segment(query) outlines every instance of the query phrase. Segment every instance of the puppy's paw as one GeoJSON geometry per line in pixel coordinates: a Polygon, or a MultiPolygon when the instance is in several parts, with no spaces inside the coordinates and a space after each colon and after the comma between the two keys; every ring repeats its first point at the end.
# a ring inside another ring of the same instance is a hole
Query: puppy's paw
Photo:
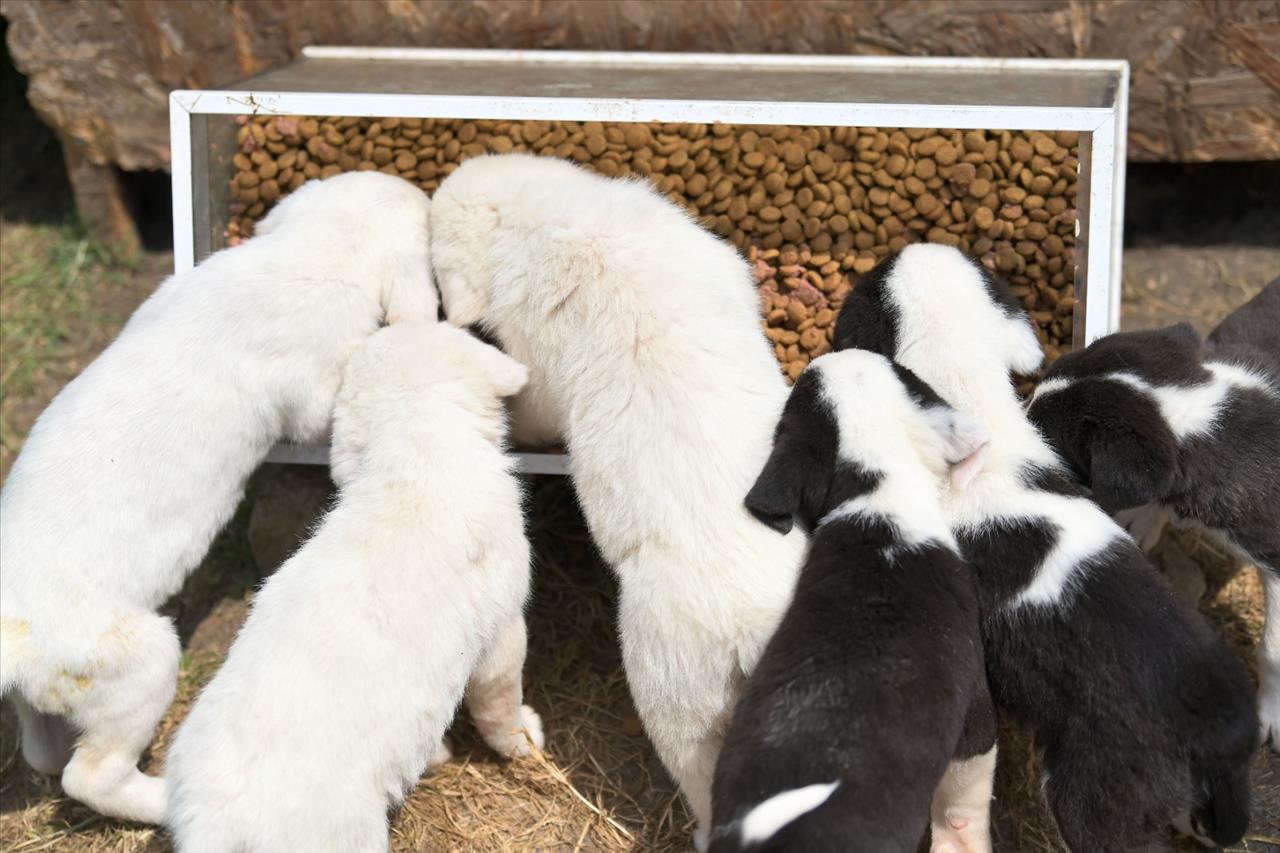
{"type": "Polygon", "coordinates": [[[427,768],[428,771],[434,771],[451,761],[453,756],[448,738],[442,738],[435,751],[428,761],[427,768]]]}
{"type": "Polygon", "coordinates": [[[1116,522],[1126,530],[1144,552],[1151,553],[1159,543],[1165,528],[1171,520],[1169,512],[1158,504],[1148,504],[1134,508],[1117,512],[1114,516],[1116,522]]]}
{"type": "Polygon", "coordinates": [[[521,756],[529,754],[529,741],[539,750],[544,749],[545,739],[541,717],[533,708],[527,705],[523,705],[520,710],[520,714],[523,730],[516,735],[521,738],[521,744],[523,748],[514,753],[521,756]],[[522,737],[527,731],[528,741],[522,737]]]}
{"type": "Polygon", "coordinates": [[[1261,742],[1270,746],[1272,751],[1280,754],[1280,697],[1276,697],[1274,701],[1267,702],[1268,698],[1264,696],[1263,701],[1259,709],[1261,742]]]}
{"type": "Polygon", "coordinates": [[[987,821],[972,818],[962,809],[949,809],[943,821],[934,820],[931,825],[931,840],[930,853],[991,853],[992,848],[987,821]]]}
{"type": "Polygon", "coordinates": [[[510,758],[527,756],[531,753],[530,742],[539,750],[543,748],[545,741],[541,718],[529,705],[523,705],[519,710],[519,721],[517,726],[506,726],[488,731],[481,730],[481,734],[492,749],[502,755],[510,758]]]}
{"type": "Polygon", "coordinates": [[[700,824],[695,827],[693,832],[692,839],[695,850],[699,853],[704,853],[708,850],[710,837],[708,828],[704,825],[700,824]]]}

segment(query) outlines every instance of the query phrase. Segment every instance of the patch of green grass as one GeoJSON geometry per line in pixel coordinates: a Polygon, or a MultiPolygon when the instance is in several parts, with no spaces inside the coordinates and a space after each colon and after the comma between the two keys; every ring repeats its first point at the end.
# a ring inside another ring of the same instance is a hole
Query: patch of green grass
{"type": "Polygon", "coordinates": [[[87,237],[79,224],[46,225],[0,222],[0,446],[7,463],[17,451],[33,417],[117,330],[138,298],[119,298],[131,289],[138,266],[87,237]]]}
{"type": "Polygon", "coordinates": [[[5,225],[3,240],[3,260],[0,275],[0,396],[30,394],[43,363],[53,352],[75,346],[83,336],[85,323],[96,325],[101,319],[88,310],[87,288],[104,279],[109,283],[133,268],[117,258],[103,246],[89,239],[77,225],[68,224],[61,226],[5,225]]]}

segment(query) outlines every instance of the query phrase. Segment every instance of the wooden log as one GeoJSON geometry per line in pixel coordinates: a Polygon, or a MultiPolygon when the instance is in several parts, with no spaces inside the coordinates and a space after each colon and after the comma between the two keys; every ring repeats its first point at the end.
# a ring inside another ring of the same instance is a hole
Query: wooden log
{"type": "Polygon", "coordinates": [[[2,0],[0,10],[10,21],[8,45],[19,69],[30,78],[30,99],[39,113],[64,136],[76,140],[91,163],[114,163],[127,170],[168,167],[167,91],[227,84],[294,58],[306,44],[343,44],[575,49],[1070,57],[1126,57],[1133,64],[1129,155],[1136,160],[1196,161],[1280,158],[1280,0],[1167,0],[1158,3],[1121,0],[871,0],[855,3],[820,0],[683,0],[676,15],[669,3],[556,0],[473,0],[447,3],[406,0],[297,0],[293,2],[161,2],[157,0],[2,0]]]}

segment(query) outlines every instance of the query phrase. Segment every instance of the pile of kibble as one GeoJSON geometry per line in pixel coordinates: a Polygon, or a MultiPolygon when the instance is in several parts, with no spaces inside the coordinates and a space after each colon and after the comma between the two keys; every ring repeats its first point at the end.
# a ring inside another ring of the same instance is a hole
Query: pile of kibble
{"type": "Polygon", "coordinates": [[[1075,132],[673,124],[387,118],[255,116],[239,118],[227,242],[238,243],[276,200],[308,180],[352,170],[377,170],[403,177],[431,193],[460,162],[480,154],[524,151],[570,159],[607,176],[642,175],[711,230],[735,244],[754,266],[766,331],[785,374],[794,379],[810,359],[830,349],[834,317],[853,280],[890,252],[918,240],[955,245],[1006,277],[1033,316],[1049,361],[1071,348],[1078,141],[1075,132]]]}

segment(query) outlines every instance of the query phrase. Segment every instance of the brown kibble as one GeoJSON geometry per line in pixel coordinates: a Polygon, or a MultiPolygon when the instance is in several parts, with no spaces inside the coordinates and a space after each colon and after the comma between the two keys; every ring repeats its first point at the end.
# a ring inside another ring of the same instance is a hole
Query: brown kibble
{"type": "Polygon", "coordinates": [[[996,255],[996,265],[998,269],[1004,272],[1008,272],[1017,268],[1018,262],[1018,254],[1011,247],[1005,246],[998,249],[996,255]]]}
{"type": "Polygon", "coordinates": [[[794,299],[789,301],[788,305],[786,309],[787,320],[794,325],[798,324],[808,317],[809,313],[803,303],[794,299]]]}
{"type": "Polygon", "coordinates": [[[1032,144],[1035,151],[1039,155],[1047,157],[1052,155],[1059,150],[1057,144],[1051,137],[1045,135],[1040,135],[1035,137],[1032,144]]]}
{"type": "Polygon", "coordinates": [[[1065,352],[1070,342],[1078,133],[1006,131],[587,122],[260,116],[243,120],[234,151],[228,240],[243,239],[266,209],[307,180],[347,171],[381,171],[408,179],[429,193],[467,157],[521,151],[572,159],[610,178],[644,174],[666,198],[753,259],[765,322],[784,371],[790,377],[812,358],[830,350],[836,313],[854,275],[867,273],[885,255],[923,239],[955,246],[1007,274],[1027,308],[1048,313],[1037,331],[1044,345],[1065,352]]]}

